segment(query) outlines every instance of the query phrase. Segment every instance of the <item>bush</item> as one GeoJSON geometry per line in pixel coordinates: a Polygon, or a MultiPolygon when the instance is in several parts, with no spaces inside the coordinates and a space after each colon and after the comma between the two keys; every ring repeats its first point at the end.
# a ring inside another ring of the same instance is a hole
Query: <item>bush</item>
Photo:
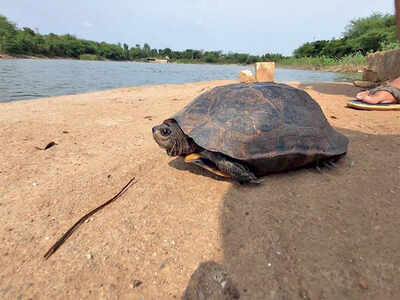
{"type": "Polygon", "coordinates": [[[98,56],[93,54],[83,54],[79,56],[79,59],[82,60],[97,61],[104,60],[104,58],[98,56]]]}
{"type": "Polygon", "coordinates": [[[374,14],[369,17],[356,19],[351,21],[350,25],[347,26],[342,38],[338,39],[333,39],[329,41],[319,41],[309,42],[302,45],[294,51],[294,56],[298,58],[303,57],[315,57],[326,56],[334,58],[340,58],[352,54],[360,53],[365,54],[376,51],[392,49],[398,45],[396,33],[395,15],[390,15],[374,14]]]}
{"type": "Polygon", "coordinates": [[[394,42],[392,42],[382,41],[380,44],[380,48],[383,52],[384,51],[400,48],[400,43],[398,41],[394,42]]]}

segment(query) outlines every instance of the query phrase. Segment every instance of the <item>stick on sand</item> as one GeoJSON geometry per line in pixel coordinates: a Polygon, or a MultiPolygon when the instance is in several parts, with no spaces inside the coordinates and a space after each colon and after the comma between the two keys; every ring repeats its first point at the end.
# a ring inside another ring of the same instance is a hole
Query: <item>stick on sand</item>
{"type": "Polygon", "coordinates": [[[77,228],[91,216],[95,214],[95,213],[114,201],[125,193],[132,183],[134,184],[135,177],[133,177],[121,190],[121,191],[112,198],[98,207],[94,209],[85,215],[74,224],[45,254],[44,257],[47,260],[52,254],[56,252],[59,247],[68,239],[77,228]]]}

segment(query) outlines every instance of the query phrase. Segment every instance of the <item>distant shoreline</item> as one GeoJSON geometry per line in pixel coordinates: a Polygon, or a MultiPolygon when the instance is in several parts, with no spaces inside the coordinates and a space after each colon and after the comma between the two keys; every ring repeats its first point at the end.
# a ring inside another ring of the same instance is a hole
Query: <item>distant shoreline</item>
{"type": "MultiPolygon", "coordinates": [[[[295,69],[302,70],[321,71],[325,72],[348,73],[356,73],[361,71],[365,66],[347,65],[321,66],[298,64],[300,65],[292,64],[285,64],[277,63],[275,67],[282,69],[295,69]]],[[[120,62],[146,62],[144,61],[122,60],[111,60],[107,59],[101,60],[90,60],[80,59],[69,57],[48,57],[25,55],[12,55],[8,54],[0,53],[0,59],[33,59],[54,60],[63,59],[67,60],[82,61],[97,61],[120,62]]],[[[187,64],[204,64],[206,63],[177,61],[173,61],[168,63],[187,64]]],[[[239,64],[232,64],[210,63],[206,64],[221,65],[241,65],[239,64]]],[[[254,65],[251,64],[247,65],[242,66],[249,66],[249,69],[254,65]]]]}
{"type": "Polygon", "coordinates": [[[357,73],[361,71],[362,71],[365,66],[343,66],[339,65],[335,66],[323,66],[305,65],[277,64],[276,66],[277,68],[286,69],[296,69],[301,70],[320,71],[326,72],[347,73],[357,73]]]}

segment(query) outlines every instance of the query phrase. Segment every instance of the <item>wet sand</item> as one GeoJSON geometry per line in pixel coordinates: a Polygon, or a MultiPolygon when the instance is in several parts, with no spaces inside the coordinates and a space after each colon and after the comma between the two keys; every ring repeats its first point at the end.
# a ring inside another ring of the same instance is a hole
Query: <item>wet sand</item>
{"type": "Polygon", "coordinates": [[[198,265],[211,260],[224,268],[243,299],[397,299],[400,292],[400,195],[400,112],[359,111],[345,108],[346,100],[353,98],[358,89],[347,83],[290,84],[305,90],[318,101],[330,123],[350,139],[348,155],[339,162],[336,169],[322,169],[322,175],[310,168],[268,176],[260,186],[240,186],[228,180],[221,180],[193,166],[185,165],[180,158],[169,158],[152,139],[151,128],[184,107],[192,98],[213,87],[235,81],[215,81],[185,84],[125,88],[100,92],[0,104],[0,142],[2,146],[0,165],[0,218],[2,222],[0,252],[0,299],[181,299],[198,265]],[[84,223],[48,261],[42,256],[54,242],[84,214],[114,196],[134,175],[138,181],[122,197],[84,223]],[[43,147],[53,140],[57,145],[43,151],[34,147],[43,147]]]}

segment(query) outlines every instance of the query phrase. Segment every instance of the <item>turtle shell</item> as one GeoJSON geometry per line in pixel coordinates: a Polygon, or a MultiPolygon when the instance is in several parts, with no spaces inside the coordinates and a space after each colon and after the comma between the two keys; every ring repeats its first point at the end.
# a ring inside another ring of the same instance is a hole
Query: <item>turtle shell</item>
{"type": "Polygon", "coordinates": [[[342,155],[347,152],[348,139],[331,127],[317,102],[310,97],[305,91],[283,84],[269,83],[249,83],[235,84],[218,87],[202,94],[195,99],[173,117],[177,122],[185,134],[192,138],[196,144],[210,151],[219,152],[238,160],[247,162],[257,168],[256,173],[263,174],[268,169],[272,172],[301,166],[316,160],[342,155]]]}

